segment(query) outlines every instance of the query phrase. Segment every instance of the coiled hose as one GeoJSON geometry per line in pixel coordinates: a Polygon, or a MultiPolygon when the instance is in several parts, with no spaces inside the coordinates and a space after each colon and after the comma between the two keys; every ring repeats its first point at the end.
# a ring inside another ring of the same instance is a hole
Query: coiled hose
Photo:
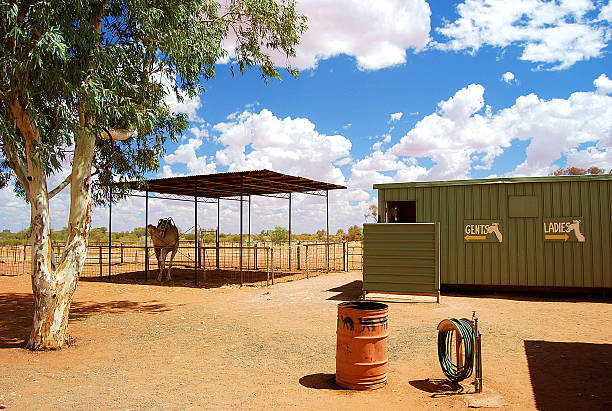
{"type": "Polygon", "coordinates": [[[453,346],[455,345],[454,331],[439,331],[438,338],[438,353],[441,366],[444,373],[450,381],[455,382],[461,381],[470,377],[472,373],[474,362],[474,331],[471,325],[471,321],[464,318],[460,319],[452,318],[449,320],[454,323],[458,328],[462,338],[464,347],[464,366],[459,366],[452,361],[453,346]]]}

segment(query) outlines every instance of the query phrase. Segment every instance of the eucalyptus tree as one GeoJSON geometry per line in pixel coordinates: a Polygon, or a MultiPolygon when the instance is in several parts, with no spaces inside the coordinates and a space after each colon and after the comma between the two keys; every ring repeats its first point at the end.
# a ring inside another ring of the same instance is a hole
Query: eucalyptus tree
{"type": "MultiPolygon", "coordinates": [[[[27,345],[30,349],[59,349],[69,344],[67,324],[72,297],[85,261],[88,235],[91,227],[91,205],[108,202],[107,187],[110,182],[122,179],[142,179],[146,172],[157,169],[166,139],[176,139],[188,126],[186,115],[172,112],[165,99],[172,92],[180,100],[202,92],[202,83],[214,76],[217,61],[229,57],[230,70],[243,72],[250,67],[258,69],[263,81],[280,76],[270,56],[272,52],[291,57],[305,28],[305,17],[296,12],[293,0],[226,0],[221,4],[213,0],[22,0],[0,0],[0,188],[12,182],[31,208],[32,286],[35,299],[33,326],[27,345]],[[51,266],[49,199],[66,187],[71,191],[65,248],[55,269],[51,266]],[[48,189],[47,178],[68,167],[70,175],[55,188],[48,189]],[[234,47],[230,56],[223,46],[227,38],[234,47]]],[[[295,70],[288,67],[290,75],[298,75],[295,70]]]]}

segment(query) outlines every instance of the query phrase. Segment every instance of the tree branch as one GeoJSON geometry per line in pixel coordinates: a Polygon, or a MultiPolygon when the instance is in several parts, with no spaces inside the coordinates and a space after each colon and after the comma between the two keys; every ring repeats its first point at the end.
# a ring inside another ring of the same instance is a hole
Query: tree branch
{"type": "Polygon", "coordinates": [[[111,129],[109,130],[105,129],[103,133],[98,136],[107,140],[116,141],[124,141],[128,139],[133,136],[136,130],[121,129],[111,129]]]}
{"type": "Polygon", "coordinates": [[[29,185],[27,179],[27,171],[25,166],[20,162],[19,162],[10,142],[6,141],[3,145],[5,153],[7,157],[9,167],[14,171],[16,176],[23,188],[27,198],[30,199],[30,194],[29,185]]]}
{"type": "Polygon", "coordinates": [[[48,195],[49,199],[53,198],[56,195],[60,192],[67,186],[70,184],[72,177],[72,172],[65,180],[52,190],[50,191],[48,195]]]}

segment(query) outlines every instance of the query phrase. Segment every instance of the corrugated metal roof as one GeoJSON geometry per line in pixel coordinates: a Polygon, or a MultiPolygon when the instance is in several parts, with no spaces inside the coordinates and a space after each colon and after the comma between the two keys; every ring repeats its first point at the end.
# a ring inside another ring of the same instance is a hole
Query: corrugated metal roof
{"type": "Polygon", "coordinates": [[[138,191],[148,191],[152,193],[194,196],[205,198],[220,198],[244,195],[266,195],[299,192],[303,193],[341,189],[345,189],[345,186],[322,182],[302,177],[293,176],[263,169],[251,171],[231,172],[146,180],[142,182],[130,182],[120,183],[123,187],[138,191]]]}
{"type": "Polygon", "coordinates": [[[397,188],[408,187],[423,187],[446,186],[474,185],[489,184],[506,184],[529,183],[542,183],[551,182],[574,181],[603,180],[612,180],[612,175],[606,174],[598,175],[568,176],[523,177],[478,179],[464,180],[430,181],[418,182],[387,183],[383,184],[374,184],[373,189],[397,188]]]}

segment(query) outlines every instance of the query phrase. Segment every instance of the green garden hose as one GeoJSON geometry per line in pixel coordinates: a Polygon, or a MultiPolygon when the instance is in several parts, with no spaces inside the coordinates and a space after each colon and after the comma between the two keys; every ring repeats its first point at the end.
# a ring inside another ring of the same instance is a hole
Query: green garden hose
{"type": "Polygon", "coordinates": [[[474,362],[474,332],[470,320],[464,318],[460,319],[452,318],[449,320],[454,323],[458,328],[462,338],[464,347],[464,366],[459,366],[452,361],[453,348],[455,345],[455,331],[439,331],[438,338],[438,353],[441,366],[444,373],[451,382],[458,382],[464,380],[470,377],[472,373],[474,362]]]}

